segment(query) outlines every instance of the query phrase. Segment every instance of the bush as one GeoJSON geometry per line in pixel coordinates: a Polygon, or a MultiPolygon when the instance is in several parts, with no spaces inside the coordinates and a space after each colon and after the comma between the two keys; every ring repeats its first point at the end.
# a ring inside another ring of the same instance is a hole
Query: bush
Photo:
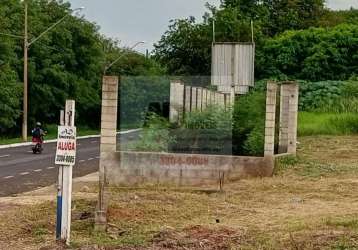
{"type": "Polygon", "coordinates": [[[176,138],[177,143],[172,145],[171,150],[175,152],[190,153],[195,153],[228,154],[232,154],[232,112],[223,109],[217,106],[209,106],[207,109],[201,112],[195,112],[187,113],[181,128],[172,131],[176,138]]]}
{"type": "Polygon", "coordinates": [[[135,143],[128,145],[129,150],[141,151],[162,152],[166,152],[168,149],[168,145],[175,142],[175,138],[170,135],[169,130],[170,124],[165,118],[161,117],[153,113],[148,116],[147,125],[141,132],[139,141],[135,143]]]}
{"type": "Polygon", "coordinates": [[[336,81],[314,82],[308,82],[300,81],[300,88],[299,109],[302,111],[316,112],[337,113],[341,113],[358,112],[358,81],[336,81]]]}
{"type": "Polygon", "coordinates": [[[265,92],[261,91],[254,91],[244,96],[241,96],[236,100],[235,105],[233,117],[233,153],[236,155],[241,155],[245,154],[257,156],[263,155],[264,149],[264,131],[265,123],[266,101],[266,97],[265,92]]]}
{"type": "Polygon", "coordinates": [[[250,133],[247,138],[248,139],[244,142],[243,151],[245,155],[248,155],[259,156],[263,154],[264,146],[265,135],[264,134],[264,128],[260,126],[256,126],[250,133]]]}

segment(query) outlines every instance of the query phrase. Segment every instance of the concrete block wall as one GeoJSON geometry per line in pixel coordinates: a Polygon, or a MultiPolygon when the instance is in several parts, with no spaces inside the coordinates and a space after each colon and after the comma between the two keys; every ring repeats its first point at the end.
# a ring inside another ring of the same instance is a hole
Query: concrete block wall
{"type": "Polygon", "coordinates": [[[245,178],[256,177],[268,177],[273,175],[274,161],[272,157],[247,157],[229,156],[179,154],[140,152],[116,152],[107,157],[108,184],[112,186],[128,186],[148,184],[167,184],[181,186],[198,186],[219,183],[219,180],[223,175],[225,180],[233,181],[245,178]]]}

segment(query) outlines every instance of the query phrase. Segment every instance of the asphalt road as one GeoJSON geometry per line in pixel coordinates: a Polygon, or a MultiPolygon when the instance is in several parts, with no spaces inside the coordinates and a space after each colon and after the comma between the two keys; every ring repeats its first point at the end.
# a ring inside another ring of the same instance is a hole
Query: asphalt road
{"type": "MultiPolygon", "coordinates": [[[[20,193],[34,190],[38,188],[48,186],[56,183],[58,179],[58,167],[54,163],[56,147],[56,143],[44,144],[44,151],[40,154],[34,155],[31,150],[31,146],[24,146],[6,149],[0,149],[0,197],[12,196],[20,193]]],[[[77,151],[76,164],[73,169],[73,177],[80,177],[98,171],[99,163],[99,138],[89,138],[87,139],[81,139],[77,140],[77,151]]],[[[123,144],[137,139],[139,132],[134,132],[126,134],[118,135],[117,142],[123,144]]]]}

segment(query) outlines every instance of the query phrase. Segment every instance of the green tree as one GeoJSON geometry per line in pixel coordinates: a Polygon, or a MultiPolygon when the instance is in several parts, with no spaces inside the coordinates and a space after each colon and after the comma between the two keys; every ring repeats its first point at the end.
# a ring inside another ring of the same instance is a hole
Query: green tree
{"type": "MultiPolygon", "coordinates": [[[[101,81],[105,64],[125,53],[127,54],[118,64],[113,67],[109,73],[113,74],[138,75],[159,74],[163,69],[153,60],[123,48],[116,43],[102,36],[97,25],[77,16],[69,15],[63,22],[44,36],[30,47],[29,52],[29,124],[33,123],[37,120],[47,123],[57,123],[59,111],[63,106],[66,99],[71,98],[76,100],[77,118],[77,124],[83,124],[98,127],[100,122],[101,81]],[[110,45],[110,50],[105,48],[110,45]]],[[[20,126],[21,99],[18,82],[23,79],[23,43],[21,39],[0,35],[0,60],[5,62],[6,67],[0,71],[1,87],[10,93],[0,98],[0,106],[12,111],[2,116],[1,135],[10,133],[9,129],[15,125],[20,126]]],[[[29,36],[30,40],[36,37],[48,27],[66,15],[72,13],[70,4],[61,0],[29,0],[29,36]]],[[[2,0],[0,4],[0,32],[19,35],[23,32],[23,4],[17,0],[2,0]]]]}
{"type": "Polygon", "coordinates": [[[297,79],[317,81],[326,80],[345,80],[358,73],[358,67],[357,63],[358,59],[358,25],[351,25],[343,24],[332,28],[312,28],[307,30],[293,31],[288,31],[277,37],[267,40],[262,50],[261,58],[258,58],[258,68],[257,73],[260,78],[275,77],[286,79],[297,79]]]}

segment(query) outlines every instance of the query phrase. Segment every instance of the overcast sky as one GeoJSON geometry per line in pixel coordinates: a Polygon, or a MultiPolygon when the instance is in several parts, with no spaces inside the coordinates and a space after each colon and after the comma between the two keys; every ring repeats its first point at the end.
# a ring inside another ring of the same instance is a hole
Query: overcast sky
{"type": "MultiPolygon", "coordinates": [[[[205,5],[206,2],[218,6],[221,0],[65,0],[71,2],[73,8],[84,6],[86,8],[83,13],[87,19],[98,24],[101,28],[101,32],[110,37],[115,38],[121,41],[123,46],[130,46],[139,41],[146,41],[146,44],[137,49],[143,53],[147,49],[152,50],[152,44],[158,41],[167,28],[171,19],[182,18],[192,16],[200,19],[206,10],[205,5]]],[[[347,9],[353,6],[358,9],[358,0],[328,0],[328,7],[335,9],[347,9]]]]}

